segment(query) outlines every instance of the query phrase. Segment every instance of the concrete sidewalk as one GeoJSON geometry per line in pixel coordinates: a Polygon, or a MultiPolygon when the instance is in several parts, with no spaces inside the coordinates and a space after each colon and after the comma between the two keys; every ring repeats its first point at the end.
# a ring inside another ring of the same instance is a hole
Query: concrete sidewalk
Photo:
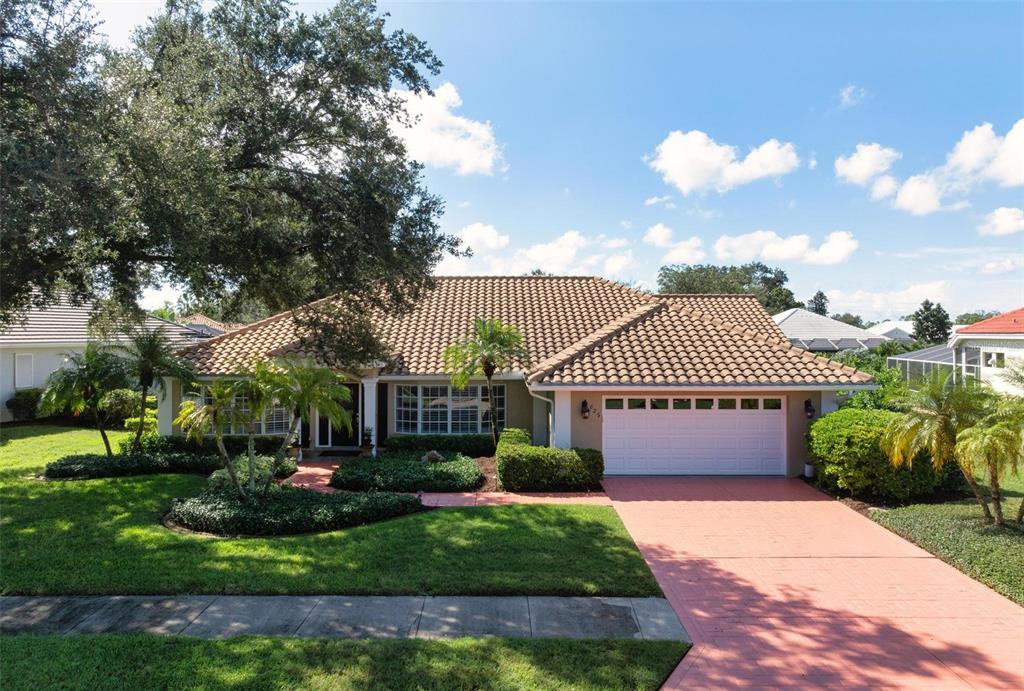
{"type": "Polygon", "coordinates": [[[0,598],[0,633],[71,634],[108,633],[178,634],[214,639],[245,635],[291,636],[317,638],[452,638],[466,636],[557,638],[625,638],[659,640],[689,640],[670,603],[661,598],[506,596],[472,597],[446,596],[129,596],[40,597],[12,596],[0,598]]]}

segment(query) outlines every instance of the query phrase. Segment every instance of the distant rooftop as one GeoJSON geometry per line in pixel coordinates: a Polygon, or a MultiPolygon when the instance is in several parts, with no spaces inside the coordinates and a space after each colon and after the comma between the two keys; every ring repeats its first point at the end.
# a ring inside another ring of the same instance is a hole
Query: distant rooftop
{"type": "Polygon", "coordinates": [[[955,331],[958,335],[973,334],[1024,334],[1024,307],[959,328],[955,331]]]}
{"type": "Polygon", "coordinates": [[[790,342],[798,347],[815,352],[832,352],[860,348],[874,348],[888,340],[885,336],[800,308],[794,308],[774,315],[773,319],[790,342]]]}

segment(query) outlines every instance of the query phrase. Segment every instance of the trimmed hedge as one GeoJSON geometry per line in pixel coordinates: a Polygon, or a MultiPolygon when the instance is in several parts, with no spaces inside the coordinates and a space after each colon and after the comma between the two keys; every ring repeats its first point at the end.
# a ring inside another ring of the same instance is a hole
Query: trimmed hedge
{"type": "MultiPolygon", "coordinates": [[[[290,457],[264,456],[255,456],[257,472],[257,484],[265,481],[268,474],[272,474],[274,478],[282,479],[288,477],[297,471],[296,460],[290,457]]],[[[221,462],[219,468],[211,473],[208,482],[208,487],[212,490],[234,490],[234,486],[227,471],[221,462]]],[[[248,455],[238,455],[231,460],[240,482],[245,486],[248,482],[249,474],[248,455]]]]}
{"type": "Polygon", "coordinates": [[[938,489],[947,490],[959,489],[963,475],[953,463],[937,473],[927,457],[916,458],[911,468],[894,466],[881,447],[881,440],[887,426],[901,414],[888,411],[873,409],[844,408],[821,417],[812,424],[808,436],[809,451],[817,469],[817,485],[830,492],[844,491],[856,497],[898,502],[930,496],[938,489]]]}
{"type": "Polygon", "coordinates": [[[380,490],[403,492],[462,492],[475,490],[483,484],[485,479],[475,461],[462,454],[449,454],[444,461],[429,463],[422,462],[423,451],[394,452],[390,451],[375,459],[368,457],[361,457],[343,461],[331,476],[330,485],[336,488],[355,491],[380,490]]]}
{"type": "Polygon", "coordinates": [[[45,477],[53,479],[84,479],[165,473],[187,473],[207,475],[222,467],[221,458],[213,456],[182,453],[117,455],[109,457],[104,454],[89,454],[69,455],[47,464],[44,473],[45,477]]]}
{"type": "Polygon", "coordinates": [[[435,450],[439,452],[448,452],[459,453],[472,458],[494,456],[495,452],[494,444],[490,435],[467,434],[463,435],[389,435],[382,445],[390,452],[395,451],[422,451],[435,450]]]}
{"type": "MultiPolygon", "coordinates": [[[[200,442],[182,435],[161,436],[147,434],[142,437],[140,451],[147,454],[180,453],[219,456],[215,438],[205,436],[200,442]]],[[[282,436],[266,435],[259,435],[254,438],[255,454],[271,456],[277,453],[282,443],[282,436]]],[[[243,435],[224,436],[224,445],[229,455],[247,454],[247,436],[243,435]]],[[[130,449],[132,438],[120,441],[120,449],[123,454],[130,449]]]]}
{"type": "Polygon", "coordinates": [[[511,491],[561,491],[600,490],[604,473],[603,456],[599,450],[578,448],[562,449],[531,445],[531,437],[526,430],[511,428],[503,431],[497,449],[497,474],[499,483],[503,489],[511,491]]]}
{"type": "Polygon", "coordinates": [[[424,508],[418,496],[378,492],[328,494],[311,490],[274,485],[266,494],[243,501],[232,491],[208,491],[198,496],[172,500],[169,516],[176,523],[192,530],[223,535],[286,535],[333,530],[376,522],[423,511],[424,508]]]}
{"type": "Polygon", "coordinates": [[[14,421],[31,421],[37,419],[39,403],[43,393],[42,388],[27,388],[15,392],[5,403],[6,407],[11,411],[14,421]]]}

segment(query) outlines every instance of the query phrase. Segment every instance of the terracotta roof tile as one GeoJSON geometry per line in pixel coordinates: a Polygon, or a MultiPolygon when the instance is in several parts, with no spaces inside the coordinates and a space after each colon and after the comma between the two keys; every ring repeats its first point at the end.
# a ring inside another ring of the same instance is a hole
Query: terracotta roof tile
{"type": "Polygon", "coordinates": [[[1019,308],[957,329],[955,334],[1019,334],[1024,333],[1024,308],[1019,308]]]}

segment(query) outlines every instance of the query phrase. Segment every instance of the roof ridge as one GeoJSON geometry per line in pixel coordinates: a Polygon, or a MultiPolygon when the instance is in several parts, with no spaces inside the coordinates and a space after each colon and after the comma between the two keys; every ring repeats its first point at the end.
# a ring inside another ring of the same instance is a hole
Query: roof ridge
{"type": "Polygon", "coordinates": [[[657,298],[664,297],[683,297],[687,298],[702,297],[731,298],[751,298],[757,300],[757,295],[750,293],[653,293],[652,296],[657,298]]]}
{"type": "Polygon", "coordinates": [[[655,312],[666,308],[665,303],[653,302],[645,302],[635,307],[599,329],[578,340],[537,364],[527,377],[527,382],[531,383],[550,375],[585,351],[607,342],[610,338],[641,321],[655,312]]]}

